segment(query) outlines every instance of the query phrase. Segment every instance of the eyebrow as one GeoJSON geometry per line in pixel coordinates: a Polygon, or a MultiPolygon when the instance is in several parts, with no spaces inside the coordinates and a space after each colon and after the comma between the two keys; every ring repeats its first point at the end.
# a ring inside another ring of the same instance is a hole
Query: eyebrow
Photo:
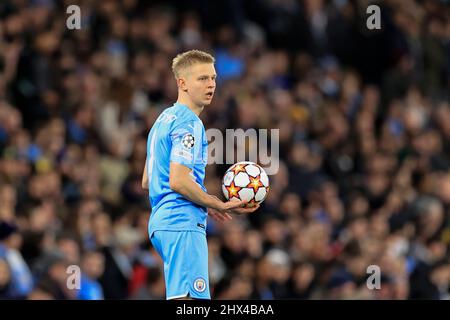
{"type": "Polygon", "coordinates": [[[199,75],[198,78],[205,77],[217,77],[217,74],[213,74],[212,76],[204,74],[205,75],[199,75]]]}

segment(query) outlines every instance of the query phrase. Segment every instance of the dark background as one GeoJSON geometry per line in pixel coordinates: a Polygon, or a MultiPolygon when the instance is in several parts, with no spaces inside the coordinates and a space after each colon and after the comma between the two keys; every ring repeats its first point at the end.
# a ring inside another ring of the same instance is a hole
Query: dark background
{"type": "MultiPolygon", "coordinates": [[[[164,299],[164,284],[161,262],[147,239],[147,223],[150,210],[145,190],[140,187],[148,132],[159,113],[177,99],[176,86],[170,68],[172,58],[178,53],[195,47],[215,55],[218,84],[213,104],[201,115],[206,128],[280,129],[280,172],[270,177],[271,192],[259,211],[248,217],[237,218],[223,226],[210,221],[208,225],[211,292],[214,299],[449,299],[450,177],[449,34],[449,1],[353,1],[349,0],[319,1],[270,0],[242,1],[97,1],[5,0],[0,5],[0,297],[6,299],[164,299]],[[79,265],[83,273],[83,291],[66,290],[66,266],[79,265]],[[67,5],[81,5],[82,30],[68,30],[65,25],[67,5]],[[366,7],[373,2],[381,8],[381,30],[366,29],[366,7]],[[381,290],[366,289],[366,267],[377,264],[382,269],[381,290]]],[[[229,165],[209,165],[206,183],[209,192],[221,196],[221,176],[229,165]]]]}

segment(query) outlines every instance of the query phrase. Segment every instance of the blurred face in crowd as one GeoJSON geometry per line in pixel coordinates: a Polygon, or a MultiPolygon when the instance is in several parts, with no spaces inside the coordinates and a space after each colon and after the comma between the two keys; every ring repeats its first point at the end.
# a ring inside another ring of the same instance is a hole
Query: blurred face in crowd
{"type": "Polygon", "coordinates": [[[96,241],[99,245],[106,245],[108,242],[110,238],[111,234],[111,222],[109,217],[106,213],[102,212],[93,217],[92,225],[96,241]]]}
{"type": "Polygon", "coordinates": [[[76,241],[72,239],[63,239],[59,241],[59,247],[60,251],[64,253],[65,257],[68,261],[69,263],[73,264],[77,264],[79,260],[80,254],[80,249],[76,241]]]}
{"type": "Polygon", "coordinates": [[[41,289],[38,288],[34,290],[28,295],[27,300],[54,300],[55,298],[55,297],[41,289]]]}
{"type": "Polygon", "coordinates": [[[439,178],[437,185],[438,185],[436,192],[442,202],[446,204],[450,204],[450,175],[446,174],[442,174],[439,178]]]}
{"type": "Polygon", "coordinates": [[[272,220],[267,221],[264,226],[263,229],[263,233],[266,240],[273,244],[280,244],[284,241],[285,235],[285,229],[283,224],[280,220],[274,219],[270,219],[272,220]]]}
{"type": "Polygon", "coordinates": [[[420,216],[419,229],[418,233],[425,239],[429,238],[435,234],[441,225],[443,221],[444,217],[444,209],[440,203],[434,203],[429,206],[428,210],[420,216]]]}
{"type": "Polygon", "coordinates": [[[437,286],[440,287],[447,287],[450,280],[450,264],[445,264],[443,265],[438,267],[433,270],[430,277],[432,282],[437,286]]]}
{"type": "Polygon", "coordinates": [[[197,63],[189,67],[180,70],[180,76],[177,80],[179,91],[183,94],[195,105],[201,107],[209,105],[211,103],[214,93],[216,85],[216,72],[213,63],[197,63]]]}
{"type": "Polygon", "coordinates": [[[299,290],[306,290],[311,283],[314,279],[315,275],[315,270],[313,265],[308,263],[299,266],[294,270],[293,275],[293,280],[295,284],[296,289],[299,290]]]}
{"type": "Polygon", "coordinates": [[[67,270],[68,263],[64,260],[60,260],[55,262],[49,267],[48,272],[51,278],[60,284],[66,284],[67,276],[66,270],[67,270]]]}
{"type": "Polygon", "coordinates": [[[218,299],[228,300],[233,299],[249,299],[252,291],[252,284],[248,278],[240,276],[233,277],[229,286],[226,290],[218,295],[218,299]]]}
{"type": "Polygon", "coordinates": [[[260,259],[256,267],[257,281],[258,282],[264,283],[270,281],[272,278],[272,273],[271,275],[272,270],[269,262],[267,258],[260,259]]]}
{"type": "Polygon", "coordinates": [[[0,290],[4,288],[9,284],[10,280],[10,271],[8,265],[6,261],[2,259],[1,261],[0,259],[0,290]]]}
{"type": "Polygon", "coordinates": [[[227,227],[226,232],[224,232],[224,236],[223,241],[224,245],[230,250],[234,252],[241,252],[244,248],[244,243],[245,245],[244,238],[244,231],[242,227],[238,224],[232,224],[230,223],[227,227]]]}
{"type": "Polygon", "coordinates": [[[15,188],[14,188],[10,185],[3,185],[0,189],[0,204],[1,202],[3,206],[13,207],[16,205],[17,199],[17,192],[15,188]]]}
{"type": "Polygon", "coordinates": [[[100,253],[96,252],[90,252],[85,255],[85,256],[83,260],[83,271],[90,277],[94,279],[96,279],[102,275],[104,270],[104,258],[100,253]]]}
{"type": "Polygon", "coordinates": [[[282,199],[280,211],[287,215],[295,216],[300,213],[301,209],[301,201],[298,195],[294,193],[289,193],[282,199]]]}
{"type": "Polygon", "coordinates": [[[12,249],[14,249],[18,250],[21,248],[22,244],[22,234],[18,232],[14,233],[5,241],[6,246],[12,249]]]}

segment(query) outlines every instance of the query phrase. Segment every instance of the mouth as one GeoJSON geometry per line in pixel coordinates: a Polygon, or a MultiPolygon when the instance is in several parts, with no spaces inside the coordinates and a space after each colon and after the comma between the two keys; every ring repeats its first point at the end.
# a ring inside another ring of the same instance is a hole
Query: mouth
{"type": "Polygon", "coordinates": [[[214,92],[208,92],[207,91],[206,96],[208,99],[212,99],[212,98],[214,94],[214,92]]]}

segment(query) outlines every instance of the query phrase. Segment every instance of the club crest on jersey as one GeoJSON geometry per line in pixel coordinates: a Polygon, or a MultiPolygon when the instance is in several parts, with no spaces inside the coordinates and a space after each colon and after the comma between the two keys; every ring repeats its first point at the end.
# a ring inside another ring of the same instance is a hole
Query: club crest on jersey
{"type": "Polygon", "coordinates": [[[186,148],[189,149],[193,148],[195,143],[195,140],[193,135],[189,133],[188,133],[184,135],[181,141],[182,145],[186,148]]]}
{"type": "Polygon", "coordinates": [[[194,289],[198,292],[204,292],[206,289],[206,283],[204,279],[202,278],[197,278],[194,282],[194,289]]]}

